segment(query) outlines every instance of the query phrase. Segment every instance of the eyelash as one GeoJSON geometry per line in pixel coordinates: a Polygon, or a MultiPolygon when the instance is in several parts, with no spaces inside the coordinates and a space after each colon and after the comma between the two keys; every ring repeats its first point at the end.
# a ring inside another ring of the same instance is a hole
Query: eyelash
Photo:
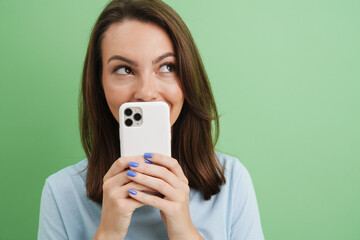
{"type": "Polygon", "coordinates": [[[132,72],[133,72],[131,68],[131,67],[124,65],[120,65],[116,67],[115,67],[113,71],[113,72],[115,75],[117,71],[121,68],[126,68],[130,70],[132,72]]]}
{"type": "Polygon", "coordinates": [[[172,70],[171,72],[175,72],[176,71],[176,67],[175,63],[171,62],[166,62],[160,66],[160,68],[166,65],[170,66],[172,70]]]}
{"type": "MultiPolygon", "coordinates": [[[[171,62],[167,62],[163,63],[160,67],[161,68],[166,65],[171,66],[169,67],[173,70],[170,72],[174,72],[176,71],[176,67],[175,63],[171,62]]],[[[133,72],[132,68],[126,65],[120,65],[116,67],[115,67],[113,71],[113,72],[115,75],[117,71],[121,68],[126,68],[130,70],[132,74],[133,72]]]]}

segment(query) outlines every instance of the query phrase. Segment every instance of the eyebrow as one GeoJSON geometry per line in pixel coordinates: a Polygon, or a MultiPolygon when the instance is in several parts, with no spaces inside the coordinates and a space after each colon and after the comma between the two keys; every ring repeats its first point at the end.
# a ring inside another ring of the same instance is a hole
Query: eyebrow
{"type": "MultiPolygon", "coordinates": [[[[111,57],[110,57],[107,62],[108,63],[112,60],[120,60],[129,63],[131,65],[136,66],[138,65],[137,62],[124,57],[119,55],[115,55],[111,57]]],[[[153,66],[162,60],[170,56],[175,57],[175,54],[171,52],[168,52],[158,57],[152,61],[153,66]]]]}
{"type": "Polygon", "coordinates": [[[137,63],[136,62],[122,56],[118,55],[116,55],[112,56],[111,58],[109,58],[107,62],[109,63],[111,60],[121,60],[130,64],[130,65],[137,66],[137,63]]]}
{"type": "Polygon", "coordinates": [[[164,54],[156,58],[156,59],[152,61],[153,65],[157,64],[157,63],[166,58],[170,56],[175,57],[175,54],[171,52],[168,52],[164,54]]]}

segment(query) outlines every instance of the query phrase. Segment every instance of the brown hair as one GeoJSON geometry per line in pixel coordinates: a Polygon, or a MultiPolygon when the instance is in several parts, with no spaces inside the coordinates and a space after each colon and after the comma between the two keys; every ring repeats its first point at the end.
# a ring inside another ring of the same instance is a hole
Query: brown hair
{"type": "Polygon", "coordinates": [[[103,177],[116,159],[120,156],[118,124],[107,105],[101,80],[102,72],[101,43],[104,34],[111,24],[120,22],[126,19],[134,19],[144,22],[151,22],[163,28],[169,35],[174,45],[177,61],[176,66],[184,96],[184,103],[180,114],[172,128],[172,157],[178,160],[189,182],[189,187],[201,190],[206,201],[220,191],[220,185],[225,183],[224,172],[215,155],[214,147],[218,137],[219,126],[217,110],[208,78],[199,54],[188,28],[176,12],[160,0],[113,0],[108,4],[100,15],[92,31],[86,55],[84,64],[79,102],[80,131],[82,144],[88,160],[86,184],[87,194],[89,198],[98,203],[102,203],[102,191],[103,177]]]}

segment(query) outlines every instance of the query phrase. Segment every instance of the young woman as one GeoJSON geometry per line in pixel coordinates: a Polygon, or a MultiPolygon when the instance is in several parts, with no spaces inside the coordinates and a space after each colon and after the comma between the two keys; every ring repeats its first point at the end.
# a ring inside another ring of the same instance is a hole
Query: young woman
{"type": "Polygon", "coordinates": [[[38,239],[217,239],[263,239],[262,231],[256,198],[249,174],[236,158],[213,151],[218,134],[218,119],[216,107],[208,79],[196,47],[188,29],[179,16],[168,6],[159,0],[113,0],[102,12],[93,28],[84,64],[80,104],[80,122],[81,138],[87,159],[54,174],[47,179],[42,193],[38,239]],[[170,120],[172,127],[172,158],[156,153],[146,153],[142,156],[121,157],[119,150],[118,109],[123,102],[162,101],[170,106],[170,120]],[[153,192],[161,194],[148,194],[153,192]]]}

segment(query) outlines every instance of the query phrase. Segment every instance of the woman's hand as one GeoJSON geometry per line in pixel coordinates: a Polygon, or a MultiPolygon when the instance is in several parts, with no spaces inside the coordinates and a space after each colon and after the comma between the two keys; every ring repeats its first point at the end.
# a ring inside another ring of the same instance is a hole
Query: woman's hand
{"type": "Polygon", "coordinates": [[[203,239],[192,223],[189,208],[189,194],[190,190],[187,179],[184,174],[177,160],[167,156],[155,153],[151,154],[148,153],[143,156],[155,164],[149,164],[142,161],[137,161],[138,164],[130,163],[131,171],[128,171],[128,179],[133,181],[139,184],[129,190],[129,194],[132,198],[145,205],[149,205],[159,209],[164,222],[167,228],[168,236],[170,240],[175,239],[203,239]],[[155,190],[162,194],[163,197],[147,194],[141,191],[142,189],[138,186],[145,186],[155,190]]]}
{"type": "Polygon", "coordinates": [[[116,160],[103,178],[103,195],[101,219],[99,227],[95,235],[94,239],[104,239],[108,240],[115,239],[123,239],[127,233],[131,218],[132,215],[135,209],[144,205],[144,204],[129,197],[129,189],[138,189],[139,191],[154,191],[145,186],[132,181],[127,177],[127,171],[130,161],[140,162],[144,162],[144,158],[140,155],[135,157],[123,157],[116,160]]]}

